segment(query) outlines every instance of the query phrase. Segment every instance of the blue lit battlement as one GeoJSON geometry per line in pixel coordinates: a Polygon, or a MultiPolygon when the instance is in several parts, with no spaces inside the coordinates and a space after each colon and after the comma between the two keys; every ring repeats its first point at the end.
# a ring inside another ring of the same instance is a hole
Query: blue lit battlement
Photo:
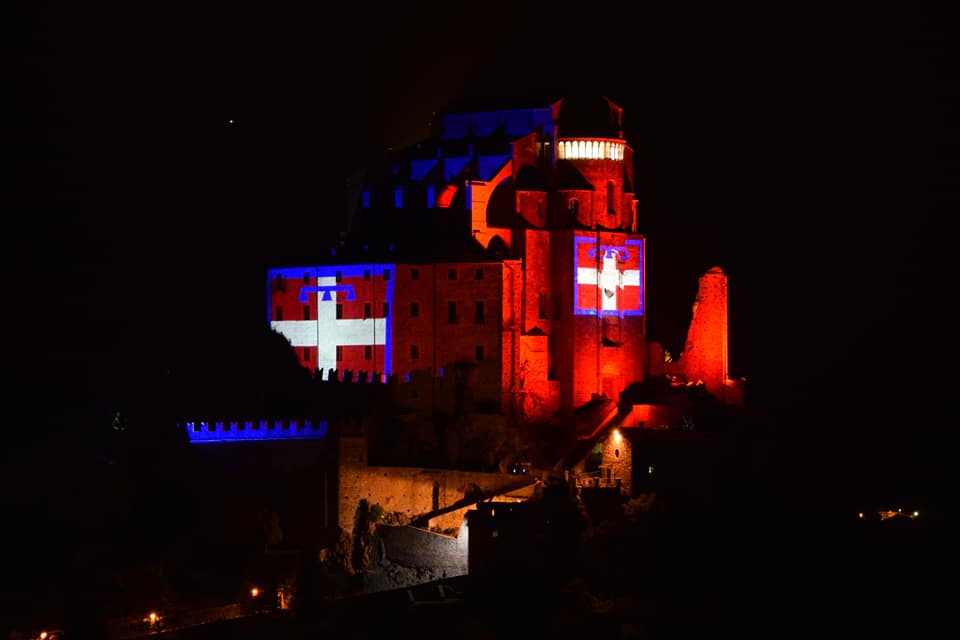
{"type": "Polygon", "coordinates": [[[261,441],[319,439],[327,437],[327,420],[315,422],[310,420],[263,420],[249,421],[193,421],[183,424],[191,444],[219,443],[226,442],[261,441]]]}

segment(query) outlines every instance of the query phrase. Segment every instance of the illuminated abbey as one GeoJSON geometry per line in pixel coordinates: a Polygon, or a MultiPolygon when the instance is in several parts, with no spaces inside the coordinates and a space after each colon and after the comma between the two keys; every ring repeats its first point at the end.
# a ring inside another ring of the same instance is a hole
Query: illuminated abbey
{"type": "MultiPolygon", "coordinates": [[[[326,378],[363,375],[365,379],[410,381],[455,376],[475,405],[527,420],[566,414],[598,397],[614,400],[629,386],[655,375],[670,374],[674,380],[703,383],[721,401],[739,403],[739,390],[727,377],[726,277],[718,267],[703,275],[684,353],[674,362],[665,362],[659,345],[647,343],[645,327],[646,238],[638,228],[633,151],[623,136],[621,107],[604,97],[559,99],[519,106],[454,110],[436,116],[428,140],[391,153],[381,167],[365,174],[357,189],[349,233],[313,264],[272,268],[267,275],[268,323],[289,340],[302,364],[326,378]]],[[[422,410],[431,406],[431,386],[412,386],[400,402],[422,410]]]]}

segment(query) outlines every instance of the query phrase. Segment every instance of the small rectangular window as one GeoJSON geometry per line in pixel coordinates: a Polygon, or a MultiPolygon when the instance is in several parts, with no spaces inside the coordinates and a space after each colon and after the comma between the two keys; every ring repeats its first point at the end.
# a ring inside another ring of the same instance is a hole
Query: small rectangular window
{"type": "Polygon", "coordinates": [[[282,306],[276,306],[275,308],[275,312],[274,317],[276,321],[282,321],[283,319],[283,310],[282,306]]]}
{"type": "Polygon", "coordinates": [[[343,346],[336,346],[336,359],[338,362],[342,362],[344,358],[344,355],[343,346]]]}
{"type": "Polygon", "coordinates": [[[303,319],[305,320],[309,320],[311,319],[310,315],[310,306],[308,305],[304,305],[303,308],[303,319]]]}
{"type": "Polygon", "coordinates": [[[482,268],[476,268],[475,273],[475,279],[478,280],[483,280],[484,278],[484,273],[482,268]]]}
{"type": "Polygon", "coordinates": [[[410,302],[410,317],[419,317],[419,302],[410,302]]]}
{"type": "Polygon", "coordinates": [[[364,348],[364,356],[365,360],[371,360],[372,358],[372,346],[368,345],[367,344],[364,348]]]}
{"type": "Polygon", "coordinates": [[[448,323],[453,324],[457,323],[456,302],[454,301],[448,301],[448,323]]]}
{"type": "Polygon", "coordinates": [[[343,319],[343,307],[342,303],[337,303],[336,306],[335,315],[336,319],[343,319]]]}
{"type": "Polygon", "coordinates": [[[485,316],[484,301],[476,301],[475,306],[475,323],[480,324],[485,323],[485,316]]]}
{"type": "Polygon", "coordinates": [[[419,358],[419,347],[415,344],[410,344],[410,359],[415,360],[419,358]]]}
{"type": "Polygon", "coordinates": [[[415,268],[411,268],[410,273],[410,279],[413,280],[419,280],[419,269],[415,268]]]}
{"type": "Polygon", "coordinates": [[[475,349],[476,361],[480,361],[484,360],[484,345],[476,345],[475,349]]]}
{"type": "Polygon", "coordinates": [[[371,307],[371,303],[364,303],[364,312],[363,310],[364,316],[362,316],[366,319],[371,317],[372,311],[371,307]]]}
{"type": "Polygon", "coordinates": [[[448,271],[448,279],[451,280],[456,280],[457,278],[457,272],[456,268],[450,268],[448,271]]]}

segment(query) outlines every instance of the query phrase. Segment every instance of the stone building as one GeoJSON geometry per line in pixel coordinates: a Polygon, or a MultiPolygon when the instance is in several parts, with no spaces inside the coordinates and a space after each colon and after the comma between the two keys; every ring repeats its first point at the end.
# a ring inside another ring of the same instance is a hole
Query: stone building
{"type": "MultiPolygon", "coordinates": [[[[338,246],[319,249],[316,263],[273,267],[267,274],[267,304],[270,326],[288,338],[303,365],[324,375],[333,370],[363,371],[373,376],[431,380],[456,370],[465,400],[526,422],[566,414],[597,396],[616,399],[625,388],[663,369],[645,339],[645,237],[638,227],[632,149],[623,136],[621,107],[603,97],[575,97],[517,105],[453,109],[436,117],[431,137],[408,148],[394,151],[364,175],[347,232],[338,246]]],[[[696,338],[711,342],[690,344],[697,377],[709,376],[711,388],[720,390],[727,384],[725,278],[721,271],[709,305],[702,301],[696,338]]],[[[430,384],[396,400],[415,409],[428,409],[435,403],[430,384]]]]}
{"type": "MultiPolygon", "coordinates": [[[[709,441],[710,436],[694,432],[685,408],[629,399],[629,389],[657,378],[704,389],[724,405],[741,406],[744,389],[727,374],[727,277],[718,266],[702,276],[683,353],[671,361],[646,336],[646,240],[638,221],[632,146],[623,137],[622,108],[603,96],[569,96],[521,104],[463,105],[436,116],[429,139],[391,153],[362,175],[352,207],[349,228],[335,247],[318,247],[316,259],[308,264],[279,265],[268,270],[265,290],[269,326],[288,339],[301,364],[315,373],[331,399],[367,412],[367,398],[389,396],[392,408],[420,415],[494,414],[509,428],[567,418],[581,451],[572,452],[560,463],[578,489],[611,488],[627,499],[651,489],[652,474],[677,468],[683,454],[674,443],[709,441]],[[375,392],[351,393],[351,386],[375,392]]],[[[429,554],[409,550],[435,548],[446,576],[467,571],[466,540],[458,537],[467,513],[482,500],[522,500],[536,483],[491,470],[371,464],[368,440],[341,432],[334,438],[313,434],[327,442],[315,466],[322,471],[322,499],[315,504],[325,528],[352,529],[357,508],[378,504],[393,527],[417,526],[419,532],[385,531],[389,555],[433,565],[429,554]]],[[[220,425],[219,430],[243,439],[244,425],[220,425]]]]}

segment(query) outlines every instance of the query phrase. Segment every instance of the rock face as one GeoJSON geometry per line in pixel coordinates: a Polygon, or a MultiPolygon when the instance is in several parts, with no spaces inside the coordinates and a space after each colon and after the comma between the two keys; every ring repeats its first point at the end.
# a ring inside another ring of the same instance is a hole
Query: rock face
{"type": "Polygon", "coordinates": [[[468,574],[468,543],[466,529],[461,527],[462,535],[454,537],[436,533],[415,527],[378,525],[376,529],[375,539],[377,551],[370,556],[373,560],[364,572],[363,583],[365,594],[407,587],[468,574]]]}

